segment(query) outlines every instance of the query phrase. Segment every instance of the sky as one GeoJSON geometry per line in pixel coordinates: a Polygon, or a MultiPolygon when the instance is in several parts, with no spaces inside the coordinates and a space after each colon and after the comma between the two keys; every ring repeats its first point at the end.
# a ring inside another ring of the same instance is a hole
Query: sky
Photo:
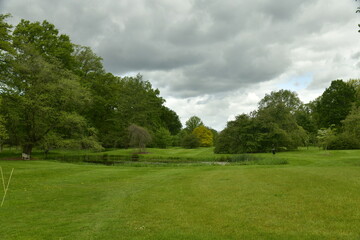
{"type": "Polygon", "coordinates": [[[355,13],[358,3],[354,0],[181,0],[61,0],[54,1],[44,0],[0,0],[0,13],[10,13],[13,17],[9,20],[14,26],[22,19],[33,21],[47,20],[55,25],[61,33],[69,35],[73,43],[91,47],[96,54],[102,58],[107,71],[119,76],[142,74],[144,79],[150,81],[154,88],[158,88],[168,107],[174,110],[179,116],[183,124],[193,115],[199,116],[206,125],[221,131],[229,120],[233,120],[236,115],[256,110],[258,102],[267,94],[282,89],[296,91],[300,99],[306,103],[321,95],[333,80],[359,78],[360,52],[358,26],[360,15],[355,13]]]}

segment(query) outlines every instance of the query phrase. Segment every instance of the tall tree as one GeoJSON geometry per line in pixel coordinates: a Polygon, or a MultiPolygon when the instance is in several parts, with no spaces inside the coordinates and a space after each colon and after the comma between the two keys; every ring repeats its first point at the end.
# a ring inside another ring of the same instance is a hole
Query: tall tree
{"type": "Polygon", "coordinates": [[[204,125],[202,121],[199,117],[195,116],[190,117],[185,123],[186,127],[185,129],[188,133],[192,133],[194,129],[200,126],[204,125]]]}
{"type": "Polygon", "coordinates": [[[0,14],[0,78],[7,78],[9,75],[9,62],[11,59],[11,55],[13,52],[12,44],[11,39],[11,30],[12,26],[6,22],[6,19],[11,15],[4,15],[0,14]]]}
{"type": "Polygon", "coordinates": [[[355,91],[354,87],[346,83],[341,80],[335,80],[331,82],[331,86],[327,88],[317,102],[314,110],[319,117],[318,120],[318,124],[320,128],[327,128],[334,124],[338,129],[341,125],[341,121],[345,119],[351,110],[353,104],[355,100],[355,91]]]}
{"type": "Polygon", "coordinates": [[[38,22],[31,22],[27,20],[22,20],[16,27],[13,33],[13,43],[16,48],[21,51],[24,45],[28,46],[32,48],[38,52],[44,57],[46,61],[52,61],[53,57],[57,60],[57,64],[61,64],[63,66],[68,69],[72,69],[74,65],[74,59],[72,55],[74,47],[70,40],[68,36],[64,34],[59,34],[58,28],[57,30],[54,25],[45,20],[42,23],[38,22]]]}
{"type": "Polygon", "coordinates": [[[261,141],[261,145],[264,150],[270,149],[274,147],[277,148],[283,148],[289,150],[297,149],[296,148],[305,144],[307,137],[307,135],[303,128],[298,125],[296,119],[294,115],[289,108],[283,105],[277,105],[279,106],[269,107],[265,109],[258,110],[256,114],[256,120],[258,121],[259,127],[263,136],[261,141]]]}
{"type": "Polygon", "coordinates": [[[222,131],[220,133],[215,144],[214,153],[229,153],[233,154],[238,153],[243,153],[256,152],[260,151],[261,146],[261,142],[263,135],[260,131],[258,124],[254,116],[250,116],[246,114],[242,114],[237,116],[235,120],[228,122],[226,128],[222,131]]]}
{"type": "Polygon", "coordinates": [[[103,59],[95,54],[91,49],[90,47],[81,46],[79,45],[75,45],[73,54],[75,63],[74,65],[74,69],[77,74],[84,79],[86,79],[84,81],[93,79],[95,77],[102,74],[105,74],[105,71],[102,62],[103,59]]]}
{"type": "Polygon", "coordinates": [[[347,84],[353,88],[354,88],[355,92],[355,105],[358,107],[360,107],[360,79],[351,79],[345,83],[347,83],[347,84]]]}
{"type": "Polygon", "coordinates": [[[13,54],[12,59],[7,65],[10,68],[8,78],[1,78],[1,93],[3,100],[3,104],[4,116],[7,120],[7,127],[12,142],[23,145],[23,153],[31,154],[33,147],[41,141],[49,134],[61,126],[62,121],[77,113],[79,108],[83,108],[83,104],[89,100],[88,91],[80,85],[78,77],[68,70],[72,68],[73,58],[72,54],[73,48],[72,44],[67,36],[59,33],[57,29],[51,24],[45,21],[41,24],[38,22],[33,23],[23,20],[15,27],[12,40],[15,50],[13,54]]]}
{"type": "Polygon", "coordinates": [[[22,49],[22,54],[16,56],[16,60],[13,64],[13,77],[7,81],[3,82],[2,94],[3,96],[3,103],[6,117],[14,116],[18,116],[18,121],[10,123],[15,125],[16,132],[9,132],[18,137],[17,134],[21,134],[21,143],[23,147],[23,152],[27,154],[31,154],[32,148],[50,132],[56,129],[64,118],[70,113],[76,113],[77,109],[82,106],[83,103],[87,101],[88,97],[86,89],[82,88],[76,76],[66,70],[59,68],[59,66],[48,62],[35,50],[27,46],[22,49]]]}
{"type": "Polygon", "coordinates": [[[211,130],[206,127],[202,125],[200,126],[195,128],[192,133],[194,135],[199,139],[199,143],[201,147],[209,147],[213,145],[213,134],[211,130]]]}
{"type": "Polygon", "coordinates": [[[11,38],[11,34],[10,34],[12,26],[6,22],[6,19],[10,17],[10,15],[8,14],[0,14],[0,53],[2,54],[5,52],[10,52],[12,51],[11,38]]]}
{"type": "Polygon", "coordinates": [[[279,106],[283,107],[287,109],[291,112],[293,113],[297,110],[302,106],[302,101],[298,98],[297,93],[293,92],[289,90],[282,90],[284,89],[277,91],[273,91],[269,94],[266,94],[264,98],[259,102],[259,110],[272,107],[275,108],[279,106]]]}
{"type": "Polygon", "coordinates": [[[164,127],[168,129],[172,135],[176,135],[177,134],[181,131],[182,125],[178,115],[172,110],[165,106],[162,106],[161,115],[161,119],[164,125],[164,127]]]}
{"type": "Polygon", "coordinates": [[[219,135],[215,145],[215,153],[233,153],[256,152],[265,152],[274,148],[278,149],[291,150],[303,145],[306,141],[307,135],[303,128],[298,125],[296,120],[295,113],[299,110],[302,105],[296,94],[287,90],[281,90],[266,95],[259,103],[259,109],[253,112],[249,115],[243,114],[239,116],[233,121],[228,122],[227,126],[219,135]]]}

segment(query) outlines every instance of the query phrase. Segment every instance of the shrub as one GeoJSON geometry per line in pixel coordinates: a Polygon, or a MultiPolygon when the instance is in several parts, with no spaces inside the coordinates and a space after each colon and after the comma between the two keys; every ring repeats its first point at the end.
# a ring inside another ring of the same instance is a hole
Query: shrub
{"type": "Polygon", "coordinates": [[[154,142],[156,147],[161,148],[167,148],[167,146],[170,146],[172,142],[172,138],[170,132],[165,128],[159,128],[155,133],[155,138],[154,142]]]}
{"type": "Polygon", "coordinates": [[[341,134],[331,140],[328,145],[328,149],[332,150],[336,150],[355,149],[359,149],[360,147],[360,145],[359,140],[349,135],[342,133],[344,134],[341,134]]]}
{"type": "Polygon", "coordinates": [[[200,146],[199,139],[193,134],[189,134],[185,136],[184,137],[182,140],[182,146],[185,148],[191,149],[196,148],[200,146]]]}

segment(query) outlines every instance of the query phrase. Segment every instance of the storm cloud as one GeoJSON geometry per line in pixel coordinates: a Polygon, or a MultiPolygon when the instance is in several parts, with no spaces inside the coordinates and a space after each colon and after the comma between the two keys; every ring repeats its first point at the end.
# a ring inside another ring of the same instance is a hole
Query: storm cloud
{"type": "Polygon", "coordinates": [[[104,0],[100,2],[95,0],[62,0],[58,1],[34,0],[23,1],[19,0],[0,0],[1,13],[12,13],[14,25],[22,18],[34,21],[41,21],[45,19],[53,23],[61,32],[69,35],[74,43],[91,47],[103,60],[107,70],[119,76],[136,73],[140,73],[161,91],[167,101],[167,105],[176,111],[184,122],[190,115],[198,115],[207,124],[220,130],[232,116],[256,109],[256,104],[265,94],[285,86],[292,90],[297,90],[302,100],[307,101],[319,94],[335,79],[356,78],[360,66],[357,26],[360,17],[355,13],[357,2],[350,0],[339,1],[333,0],[279,0],[275,2],[270,0],[141,0],[104,0]],[[303,76],[307,76],[306,85],[298,82],[304,80],[303,76]]]}

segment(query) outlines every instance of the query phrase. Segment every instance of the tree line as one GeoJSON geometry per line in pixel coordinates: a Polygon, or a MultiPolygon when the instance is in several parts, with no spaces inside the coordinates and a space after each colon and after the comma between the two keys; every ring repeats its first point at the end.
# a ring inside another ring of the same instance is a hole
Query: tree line
{"type": "Polygon", "coordinates": [[[342,80],[334,80],[321,96],[307,104],[302,103],[296,92],[285,90],[274,91],[267,95],[259,102],[257,110],[250,113],[238,115],[235,120],[228,122],[226,128],[219,134],[215,147],[215,153],[234,153],[257,152],[267,152],[273,149],[280,150],[293,150],[301,146],[317,145],[327,149],[360,149],[360,79],[354,79],[346,82],[342,80]]]}
{"type": "Polygon", "coordinates": [[[274,91],[264,97],[258,104],[258,109],[248,114],[239,115],[224,128],[220,133],[204,124],[199,117],[193,116],[188,119],[183,127],[176,112],[166,107],[158,89],[154,89],[149,81],[144,80],[140,74],[133,77],[118,77],[106,71],[102,63],[102,58],[96,55],[91,48],[74,44],[67,35],[59,33],[55,26],[47,21],[35,22],[23,20],[14,27],[7,23],[8,15],[0,15],[0,151],[4,144],[22,147],[23,152],[30,155],[34,147],[39,147],[46,152],[54,148],[102,150],[104,148],[113,148],[134,146],[139,147],[139,151],[144,152],[146,146],[165,148],[169,146],[179,146],[190,148],[215,146],[215,153],[267,152],[272,149],[281,150],[293,150],[300,146],[319,145],[326,149],[349,149],[360,148],[360,83],[359,79],[346,81],[340,80],[333,81],[320,97],[307,104],[302,103],[295,92],[287,90],[274,91]]]}
{"type": "Polygon", "coordinates": [[[165,101],[161,96],[158,89],[154,89],[149,81],[144,81],[141,75],[133,77],[119,77],[105,71],[102,62],[102,58],[96,55],[91,48],[74,44],[67,35],[59,33],[55,26],[47,21],[39,22],[31,22],[23,19],[15,28],[6,22],[9,15],[0,15],[0,145],[21,146],[24,153],[31,154],[33,147],[39,147],[46,151],[55,148],[101,149],[105,147],[128,147],[130,143],[129,127],[133,125],[145,128],[154,136],[163,134],[171,136],[179,133],[182,128],[178,115],[172,110],[164,105],[165,101]]]}

